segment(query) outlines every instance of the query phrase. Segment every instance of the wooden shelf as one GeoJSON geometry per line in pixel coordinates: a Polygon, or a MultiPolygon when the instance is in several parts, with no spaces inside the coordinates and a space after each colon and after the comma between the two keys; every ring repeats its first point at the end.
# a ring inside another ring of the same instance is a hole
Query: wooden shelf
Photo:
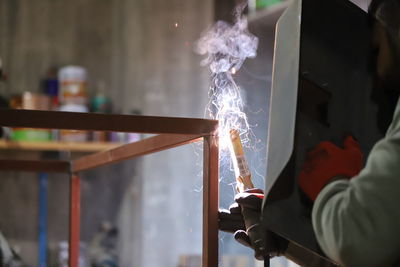
{"type": "Polygon", "coordinates": [[[83,152],[93,152],[106,150],[114,148],[123,145],[123,143],[99,142],[63,142],[49,141],[43,142],[21,141],[16,141],[0,140],[0,149],[21,150],[46,151],[60,151],[83,152]]]}

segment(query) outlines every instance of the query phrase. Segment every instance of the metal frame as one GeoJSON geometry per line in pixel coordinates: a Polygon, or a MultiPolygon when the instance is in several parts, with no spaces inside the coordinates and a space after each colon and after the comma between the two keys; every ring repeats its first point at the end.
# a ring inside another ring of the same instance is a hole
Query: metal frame
{"type": "Polygon", "coordinates": [[[43,160],[33,161],[5,159],[0,159],[0,170],[30,171],[37,172],[55,172],[68,173],[70,177],[69,254],[69,267],[78,267],[80,231],[80,181],[79,172],[160,151],[194,142],[203,141],[203,244],[202,267],[213,267],[218,265],[218,219],[219,185],[218,179],[219,175],[219,148],[217,134],[218,122],[214,120],[183,118],[125,115],[96,114],[86,113],[22,110],[0,109],[0,125],[10,127],[44,128],[51,129],[64,129],[145,133],[158,134],[152,137],[105,151],[91,154],[71,161],[55,161],[43,160]]]}

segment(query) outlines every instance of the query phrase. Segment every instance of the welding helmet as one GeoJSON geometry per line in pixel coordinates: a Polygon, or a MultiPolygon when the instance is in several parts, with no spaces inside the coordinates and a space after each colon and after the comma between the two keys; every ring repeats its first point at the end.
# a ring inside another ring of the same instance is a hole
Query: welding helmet
{"type": "Polygon", "coordinates": [[[372,0],[369,8],[369,12],[370,17],[380,22],[394,42],[395,42],[398,47],[400,44],[400,0],[372,0]]]}
{"type": "MultiPolygon", "coordinates": [[[[385,132],[389,126],[400,94],[400,7],[400,0],[372,0],[369,9],[369,14],[370,22],[373,26],[377,21],[386,34],[385,41],[379,45],[378,49],[374,49],[371,55],[371,65],[372,69],[375,73],[375,77],[373,89],[371,95],[372,100],[378,105],[378,124],[380,131],[385,132]],[[380,53],[381,47],[384,52],[380,53]]],[[[382,38],[379,34],[374,37],[382,38]]]]}

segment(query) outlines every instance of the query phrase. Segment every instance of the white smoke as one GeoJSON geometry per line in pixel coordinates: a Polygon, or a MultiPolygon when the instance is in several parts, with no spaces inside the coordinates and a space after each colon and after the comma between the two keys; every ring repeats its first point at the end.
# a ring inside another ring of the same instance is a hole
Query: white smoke
{"type": "Polygon", "coordinates": [[[232,25],[223,21],[216,22],[210,29],[203,33],[201,37],[197,42],[194,51],[207,57],[200,63],[204,66],[208,65],[212,73],[212,83],[209,92],[210,100],[206,110],[208,116],[219,121],[219,126],[220,144],[222,148],[226,147],[229,140],[229,130],[234,128],[238,130],[244,143],[249,141],[248,134],[250,129],[246,114],[243,111],[243,101],[240,94],[240,90],[233,78],[232,74],[236,73],[241,67],[246,58],[255,58],[259,39],[249,32],[247,27],[248,25],[246,17],[242,15],[245,5],[240,5],[235,10],[235,23],[232,25]]]}

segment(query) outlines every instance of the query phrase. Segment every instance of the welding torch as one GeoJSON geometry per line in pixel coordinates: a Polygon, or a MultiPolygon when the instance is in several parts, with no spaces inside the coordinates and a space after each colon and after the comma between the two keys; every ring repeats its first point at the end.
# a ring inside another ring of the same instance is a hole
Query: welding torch
{"type": "Polygon", "coordinates": [[[230,148],[231,152],[231,156],[233,161],[237,184],[236,189],[238,193],[244,192],[246,190],[255,188],[251,179],[251,175],[244,153],[241,140],[240,138],[239,131],[235,129],[231,129],[230,132],[231,145],[230,148]]]}
{"type": "MultiPolygon", "coordinates": [[[[230,129],[230,136],[231,144],[230,148],[231,156],[233,162],[236,179],[237,183],[236,188],[237,193],[244,193],[251,189],[255,189],[254,185],[251,178],[251,173],[247,161],[246,161],[240,136],[239,131],[235,129],[230,129]]],[[[250,239],[251,244],[253,248],[256,252],[256,255],[265,254],[266,245],[264,239],[265,235],[265,231],[261,223],[260,219],[260,215],[257,211],[254,215],[254,210],[250,208],[245,207],[241,205],[242,214],[244,218],[245,225],[247,230],[247,234],[250,239]]],[[[269,266],[269,256],[264,256],[264,266],[269,266]]],[[[264,197],[264,195],[254,194],[256,195],[264,197]]]]}

